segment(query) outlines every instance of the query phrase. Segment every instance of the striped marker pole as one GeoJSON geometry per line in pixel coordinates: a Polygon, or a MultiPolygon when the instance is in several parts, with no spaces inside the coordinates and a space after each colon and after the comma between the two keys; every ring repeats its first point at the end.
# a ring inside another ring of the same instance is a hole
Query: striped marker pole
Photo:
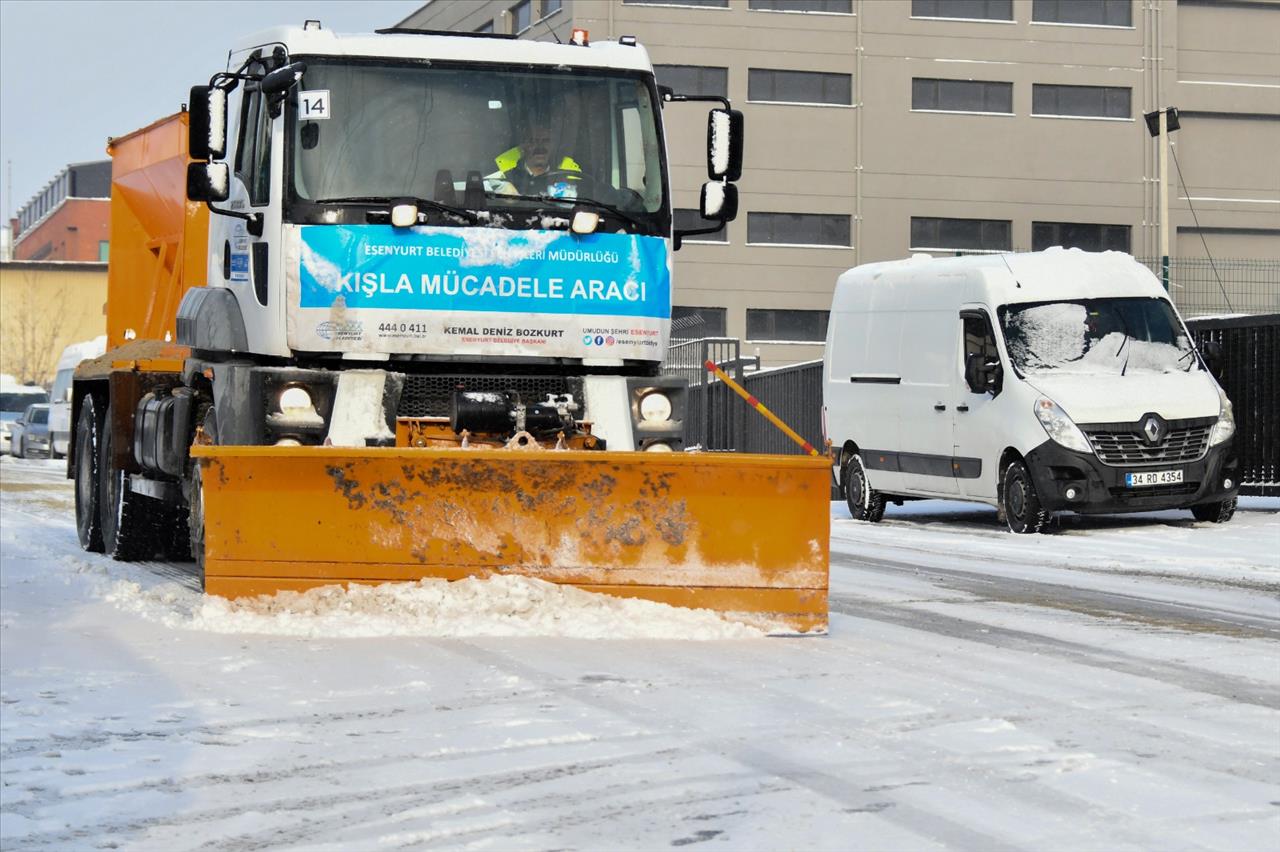
{"type": "Polygon", "coordinates": [[[819,451],[793,430],[752,395],[731,378],[711,360],[707,360],[704,365],[708,371],[713,374],[777,427],[792,440],[803,448],[806,453],[813,456],[820,456],[819,451]]]}

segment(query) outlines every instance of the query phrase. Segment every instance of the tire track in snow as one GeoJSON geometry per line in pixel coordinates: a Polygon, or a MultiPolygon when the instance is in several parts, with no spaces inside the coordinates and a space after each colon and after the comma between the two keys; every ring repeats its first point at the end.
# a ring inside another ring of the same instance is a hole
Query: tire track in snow
{"type": "Polygon", "coordinates": [[[1160,682],[1164,684],[1274,710],[1280,710],[1280,688],[1180,664],[1133,656],[1112,650],[944,614],[909,606],[897,606],[841,594],[829,596],[830,610],[857,618],[879,621],[910,629],[1030,654],[1049,654],[1073,663],[1160,682]]]}
{"type": "MultiPolygon", "coordinates": [[[[930,564],[871,557],[844,551],[836,566],[902,577],[904,570],[918,576],[937,580],[945,588],[974,595],[982,600],[1069,610],[1099,617],[1123,618],[1147,625],[1198,632],[1211,632],[1239,638],[1258,638],[1280,640],[1280,619],[1239,611],[1159,599],[1134,594],[1086,589],[1056,583],[1015,578],[978,571],[938,567],[930,564]]],[[[1005,560],[1000,560],[1026,567],[1020,563],[1005,560]]]]}

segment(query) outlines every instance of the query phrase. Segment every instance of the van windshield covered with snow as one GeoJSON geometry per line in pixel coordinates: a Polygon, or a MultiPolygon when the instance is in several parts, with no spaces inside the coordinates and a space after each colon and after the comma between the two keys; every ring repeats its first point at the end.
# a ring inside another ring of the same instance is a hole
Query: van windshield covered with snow
{"type": "Polygon", "coordinates": [[[1106,298],[1008,305],[1000,307],[999,313],[1009,355],[1014,366],[1023,374],[1058,373],[1125,375],[1130,372],[1155,372],[1190,371],[1199,369],[1198,362],[1186,332],[1170,304],[1161,298],[1106,298]]]}
{"type": "Polygon", "coordinates": [[[416,201],[431,225],[477,224],[513,228],[547,228],[546,220],[566,217],[576,204],[585,205],[609,220],[609,229],[663,236],[671,220],[664,185],[657,97],[651,75],[635,71],[513,68],[472,64],[452,68],[442,62],[408,64],[338,61],[311,58],[298,92],[299,109],[289,111],[293,221],[301,223],[365,223],[369,205],[386,207],[400,200],[416,201]],[[465,212],[463,219],[450,219],[446,207],[465,212]]]}

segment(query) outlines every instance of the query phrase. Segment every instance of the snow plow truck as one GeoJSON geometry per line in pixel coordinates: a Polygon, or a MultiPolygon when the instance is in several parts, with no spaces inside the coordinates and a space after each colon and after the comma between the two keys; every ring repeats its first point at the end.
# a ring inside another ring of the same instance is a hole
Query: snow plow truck
{"type": "Polygon", "coordinates": [[[681,95],[657,86],[646,51],[631,38],[595,43],[582,31],[565,45],[400,29],[341,36],[310,22],[258,33],[230,51],[226,69],[195,88],[181,111],[108,143],[113,162],[106,354],[77,368],[72,393],[74,436],[68,457],[80,544],[122,560],[194,558],[207,593],[233,598],[327,585],[518,574],[598,592],[700,608],[782,631],[821,631],[827,622],[829,461],[820,457],[708,453],[684,446],[685,381],[661,373],[670,328],[672,254],[688,231],[675,230],[662,112],[686,101],[720,101],[708,114],[707,171],[699,205],[712,230],[736,216],[743,122],[726,99],[681,95]]]}

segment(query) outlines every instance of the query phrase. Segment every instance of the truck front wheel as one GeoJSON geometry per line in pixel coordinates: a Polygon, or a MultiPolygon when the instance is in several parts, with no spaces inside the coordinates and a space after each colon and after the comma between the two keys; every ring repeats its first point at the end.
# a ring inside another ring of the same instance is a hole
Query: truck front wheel
{"type": "Polygon", "coordinates": [[[107,407],[98,463],[99,479],[99,501],[104,551],[118,561],[135,561],[154,557],[157,546],[157,509],[162,507],[155,500],[132,492],[128,478],[123,470],[114,469],[112,464],[113,450],[112,409],[107,407]]]}
{"type": "Polygon", "coordinates": [[[86,551],[102,553],[104,549],[98,501],[100,487],[99,478],[99,445],[101,438],[103,420],[98,413],[94,398],[87,394],[82,401],[75,434],[76,459],[75,476],[75,502],[77,533],[81,547],[86,551]]]}
{"type": "Polygon", "coordinates": [[[1231,519],[1237,506],[1237,498],[1233,497],[1226,500],[1197,505],[1191,507],[1192,514],[1197,521],[1217,523],[1225,523],[1231,519]]]}

